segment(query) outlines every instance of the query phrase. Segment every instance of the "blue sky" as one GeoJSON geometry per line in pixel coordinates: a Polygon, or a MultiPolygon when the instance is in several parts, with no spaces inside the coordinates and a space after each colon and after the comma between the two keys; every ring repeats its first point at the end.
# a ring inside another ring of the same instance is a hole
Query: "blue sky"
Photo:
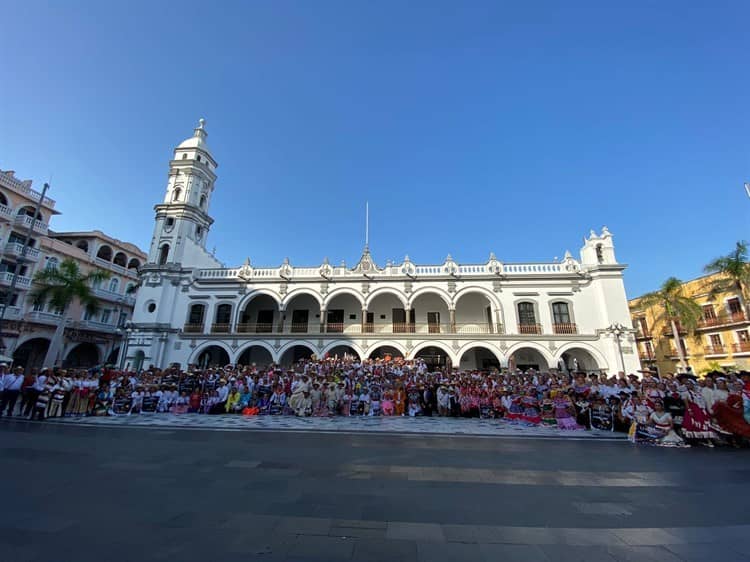
{"type": "Polygon", "coordinates": [[[570,249],[577,256],[583,235],[606,224],[614,234],[618,260],[629,264],[625,283],[630,297],[652,289],[671,274],[685,279],[700,274],[702,265],[748,235],[750,203],[741,186],[750,179],[750,59],[749,2],[574,2],[424,1],[112,2],[0,0],[4,24],[0,63],[0,166],[40,185],[52,175],[52,195],[63,214],[52,222],[56,230],[98,229],[147,248],[153,231],[153,205],[162,198],[172,147],[191,134],[198,118],[205,117],[219,176],[211,210],[215,222],[207,243],[227,265],[239,265],[248,255],[256,265],[278,265],[287,255],[293,264],[356,263],[363,245],[365,200],[371,203],[371,248],[376,261],[401,260],[406,253],[417,263],[441,263],[449,252],[462,263],[484,262],[493,250],[502,261],[548,261],[570,249]]]}

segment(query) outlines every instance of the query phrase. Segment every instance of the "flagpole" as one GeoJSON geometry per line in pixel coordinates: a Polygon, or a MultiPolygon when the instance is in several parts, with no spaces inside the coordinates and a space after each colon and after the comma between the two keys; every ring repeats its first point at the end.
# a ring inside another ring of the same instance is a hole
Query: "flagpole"
{"type": "Polygon", "coordinates": [[[365,246],[369,248],[369,201],[367,201],[366,204],[366,235],[365,246]]]}

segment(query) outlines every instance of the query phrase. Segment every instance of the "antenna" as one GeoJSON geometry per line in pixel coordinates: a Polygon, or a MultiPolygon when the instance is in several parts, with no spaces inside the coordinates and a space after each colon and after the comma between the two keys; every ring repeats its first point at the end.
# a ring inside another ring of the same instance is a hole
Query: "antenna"
{"type": "Polygon", "coordinates": [[[369,249],[369,201],[366,201],[366,222],[365,243],[365,247],[369,249]]]}

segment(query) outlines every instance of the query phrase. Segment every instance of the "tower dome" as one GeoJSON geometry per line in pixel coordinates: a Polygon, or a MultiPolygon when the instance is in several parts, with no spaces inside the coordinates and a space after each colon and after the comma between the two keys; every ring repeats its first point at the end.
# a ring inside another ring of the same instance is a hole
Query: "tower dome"
{"type": "Polygon", "coordinates": [[[194,129],[194,135],[191,137],[185,140],[177,146],[177,150],[182,149],[200,149],[210,154],[210,152],[206,140],[208,134],[205,129],[205,119],[200,118],[198,127],[194,129]]]}

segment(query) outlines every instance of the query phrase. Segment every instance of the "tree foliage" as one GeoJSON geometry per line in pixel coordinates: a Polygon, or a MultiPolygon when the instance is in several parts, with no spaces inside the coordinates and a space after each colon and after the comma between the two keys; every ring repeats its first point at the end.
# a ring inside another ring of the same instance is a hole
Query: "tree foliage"
{"type": "Polygon", "coordinates": [[[32,300],[36,305],[49,303],[58,310],[65,311],[76,298],[92,315],[98,310],[98,300],[94,295],[91,287],[111,277],[109,272],[97,269],[87,274],[82,274],[77,263],[71,259],[64,259],[57,268],[47,268],[37,271],[34,277],[35,286],[31,293],[32,300]]]}

